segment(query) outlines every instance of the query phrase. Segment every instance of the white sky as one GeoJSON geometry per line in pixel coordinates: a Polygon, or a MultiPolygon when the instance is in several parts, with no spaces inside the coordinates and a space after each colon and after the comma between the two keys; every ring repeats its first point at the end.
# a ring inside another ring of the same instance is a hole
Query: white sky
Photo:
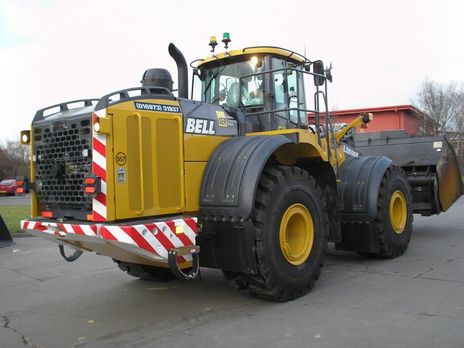
{"type": "MultiPolygon", "coordinates": [[[[280,46],[303,53],[305,46],[307,55],[312,60],[322,58],[326,63],[333,62],[334,83],[329,86],[329,106],[339,109],[393,105],[410,103],[422,81],[427,77],[439,82],[464,81],[464,0],[436,0],[432,1],[404,0],[375,1],[371,0],[277,1],[189,1],[173,0],[119,1],[89,0],[53,1],[0,0],[0,142],[9,139],[19,139],[19,130],[28,128],[37,109],[61,102],[83,98],[98,98],[115,90],[137,86],[145,69],[152,67],[168,68],[177,82],[176,66],[167,52],[168,43],[173,42],[182,50],[188,62],[209,55],[209,36],[216,35],[220,41],[223,31],[229,31],[232,39],[230,50],[255,45],[271,45],[280,46]]],[[[222,45],[217,47],[217,51],[222,51],[222,45]]]]}

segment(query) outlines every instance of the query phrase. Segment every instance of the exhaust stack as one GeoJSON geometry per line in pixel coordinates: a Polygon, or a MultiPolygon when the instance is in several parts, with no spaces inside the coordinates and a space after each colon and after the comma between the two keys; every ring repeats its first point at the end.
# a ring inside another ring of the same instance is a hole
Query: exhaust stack
{"type": "Polygon", "coordinates": [[[177,65],[178,71],[178,95],[180,98],[184,98],[188,99],[188,75],[187,64],[185,58],[179,49],[172,43],[170,43],[168,49],[170,55],[175,61],[177,65]]]}

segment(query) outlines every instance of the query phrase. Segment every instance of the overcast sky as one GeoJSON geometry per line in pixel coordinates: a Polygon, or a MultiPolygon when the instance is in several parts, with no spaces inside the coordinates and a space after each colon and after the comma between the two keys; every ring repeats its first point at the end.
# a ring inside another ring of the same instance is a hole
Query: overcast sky
{"type": "Polygon", "coordinates": [[[303,53],[306,47],[307,56],[312,60],[320,58],[333,64],[334,82],[330,85],[329,106],[339,109],[409,104],[425,77],[441,82],[464,81],[464,0],[411,1],[403,0],[375,1],[371,0],[345,1],[273,1],[182,1],[178,0],[124,1],[85,0],[55,1],[0,0],[0,92],[1,110],[0,142],[9,139],[19,139],[19,131],[29,127],[36,110],[57,103],[80,98],[98,98],[105,94],[123,88],[137,86],[145,69],[151,67],[163,67],[170,70],[176,82],[177,78],[175,64],[167,53],[167,45],[172,41],[182,50],[188,62],[209,55],[209,36],[216,35],[220,41],[223,31],[231,32],[231,49],[257,45],[272,45],[285,47],[303,53]]]}

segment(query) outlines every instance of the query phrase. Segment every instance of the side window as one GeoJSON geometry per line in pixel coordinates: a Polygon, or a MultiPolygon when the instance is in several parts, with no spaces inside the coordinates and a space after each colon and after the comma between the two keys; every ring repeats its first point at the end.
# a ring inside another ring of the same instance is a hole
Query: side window
{"type": "Polygon", "coordinates": [[[298,89],[298,77],[299,73],[293,70],[287,70],[288,93],[289,103],[288,102],[289,110],[290,119],[289,117],[290,122],[294,123],[298,123],[298,110],[299,106],[298,89]]]}
{"type": "MultiPolygon", "coordinates": [[[[287,104],[287,97],[286,78],[284,70],[280,70],[273,73],[273,81],[274,89],[275,101],[274,109],[277,110],[287,109],[288,105],[287,104]]],[[[272,69],[274,70],[281,69],[285,68],[285,61],[280,59],[272,58],[272,69]]],[[[285,117],[285,112],[276,112],[277,115],[281,117],[285,117]]]]}
{"type": "Polygon", "coordinates": [[[287,72],[288,90],[290,122],[295,123],[302,123],[307,124],[306,108],[304,87],[303,78],[303,73],[299,71],[292,70],[288,70],[287,72]],[[298,114],[301,117],[298,120],[298,114]]]}
{"type": "Polygon", "coordinates": [[[209,103],[213,103],[213,101],[217,99],[216,94],[217,96],[216,80],[209,71],[209,75],[206,79],[206,88],[205,86],[202,93],[205,101],[209,103]]]}
{"type": "Polygon", "coordinates": [[[239,105],[238,101],[239,95],[238,84],[238,80],[236,77],[225,75],[221,75],[219,81],[220,84],[219,89],[219,104],[221,105],[225,104],[232,107],[236,107],[239,105]]]}
{"type": "Polygon", "coordinates": [[[275,102],[275,108],[278,110],[282,109],[286,109],[286,100],[285,81],[285,77],[283,72],[278,72],[274,73],[274,80],[275,102]]]}
{"type": "Polygon", "coordinates": [[[241,100],[244,106],[259,106],[264,104],[263,79],[263,75],[258,75],[249,77],[242,79],[242,98],[241,100]]]}
{"type": "MultiPolygon", "coordinates": [[[[300,115],[300,120],[303,124],[307,125],[308,123],[308,115],[306,103],[306,94],[304,86],[304,75],[306,75],[302,72],[298,72],[298,94],[299,108],[304,110],[299,111],[300,115]]],[[[301,66],[300,69],[302,69],[301,66]]]]}
{"type": "Polygon", "coordinates": [[[202,82],[199,76],[198,76],[194,74],[193,77],[193,83],[192,96],[192,100],[201,101],[203,96],[202,93],[202,82]]]}

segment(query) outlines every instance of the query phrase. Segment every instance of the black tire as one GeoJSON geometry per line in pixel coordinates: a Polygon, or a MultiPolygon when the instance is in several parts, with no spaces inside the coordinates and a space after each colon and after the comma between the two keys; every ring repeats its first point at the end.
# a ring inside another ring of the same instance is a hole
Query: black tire
{"type": "Polygon", "coordinates": [[[226,278],[231,279],[237,288],[247,291],[254,295],[271,300],[278,301],[292,300],[305,294],[314,286],[315,281],[319,278],[322,267],[325,261],[327,246],[328,227],[327,208],[320,189],[313,178],[305,171],[298,167],[276,166],[270,166],[264,169],[258,186],[252,220],[255,227],[255,243],[258,274],[253,275],[230,272],[224,272],[226,278]],[[312,245],[309,249],[309,256],[303,256],[299,265],[291,264],[283,253],[279,236],[280,226],[286,212],[294,205],[304,206],[311,216],[313,227],[313,238],[312,245]]]}
{"type": "Polygon", "coordinates": [[[413,218],[412,209],[412,201],[410,187],[405,174],[401,167],[392,164],[385,173],[380,186],[378,197],[378,204],[377,215],[374,222],[374,227],[379,239],[379,249],[378,253],[358,253],[365,257],[378,257],[391,259],[401,256],[407,249],[411,238],[413,218]],[[406,205],[406,214],[404,227],[399,231],[395,232],[394,222],[390,213],[390,205],[395,193],[399,191],[404,197],[406,205]]]}
{"type": "Polygon", "coordinates": [[[145,280],[154,281],[167,281],[172,280],[176,278],[169,269],[165,268],[146,265],[141,264],[137,264],[115,260],[114,260],[117,264],[120,269],[125,272],[132,276],[145,280]]]}

